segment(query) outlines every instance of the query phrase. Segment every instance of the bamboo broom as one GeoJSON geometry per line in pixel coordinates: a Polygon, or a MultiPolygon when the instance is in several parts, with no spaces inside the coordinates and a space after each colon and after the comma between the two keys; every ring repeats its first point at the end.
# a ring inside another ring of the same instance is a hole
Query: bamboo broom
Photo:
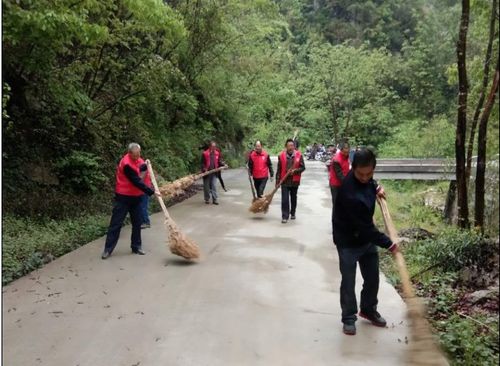
{"type": "Polygon", "coordinates": [[[255,213],[253,214],[264,212],[262,213],[267,213],[270,205],[272,201],[274,195],[286,179],[292,172],[294,170],[290,169],[284,177],[279,182],[275,187],[272,192],[268,194],[261,198],[256,199],[252,204],[249,209],[250,212],[255,213]]]}
{"type": "MultiPolygon", "coordinates": [[[[428,322],[425,317],[426,309],[421,299],[416,296],[410,278],[402,252],[398,250],[394,255],[395,261],[397,265],[401,280],[404,298],[407,305],[407,316],[410,320],[411,332],[411,336],[409,348],[406,361],[406,364],[414,366],[445,366],[449,365],[447,360],[439,348],[436,344],[428,322]]],[[[398,236],[388,209],[387,203],[384,199],[377,197],[382,213],[386,231],[390,238],[395,243],[399,242],[398,236]]]]}
{"type": "MultiPolygon", "coordinates": [[[[200,257],[200,251],[198,246],[190,239],[183,234],[169,214],[162,197],[157,197],[165,217],[165,223],[168,230],[168,244],[171,252],[184,258],[190,260],[196,259],[200,257]]],[[[152,166],[150,161],[146,160],[148,171],[155,190],[159,190],[152,166]]]]}
{"type": "Polygon", "coordinates": [[[172,182],[165,184],[161,187],[159,189],[162,194],[163,195],[169,198],[175,197],[184,194],[186,189],[195,183],[195,181],[203,177],[217,172],[223,170],[227,168],[227,166],[223,166],[203,173],[197,174],[192,174],[178,179],[172,182]]]}

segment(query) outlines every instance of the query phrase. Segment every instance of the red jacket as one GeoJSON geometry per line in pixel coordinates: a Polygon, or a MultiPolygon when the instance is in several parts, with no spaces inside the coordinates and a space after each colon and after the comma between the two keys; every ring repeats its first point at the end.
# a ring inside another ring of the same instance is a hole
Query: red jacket
{"type": "Polygon", "coordinates": [[[266,151],[262,150],[261,154],[258,154],[254,149],[249,156],[249,160],[252,160],[253,165],[252,174],[255,179],[267,178],[269,175],[268,159],[269,155],[266,151]]]}
{"type": "Polygon", "coordinates": [[[339,164],[341,169],[344,176],[345,177],[349,173],[350,167],[349,160],[349,156],[345,156],[340,152],[342,151],[338,151],[333,158],[331,163],[329,172],[330,178],[329,180],[330,186],[339,187],[342,185],[342,181],[338,178],[334,169],[334,163],[338,163],[339,164]]]}
{"type": "MultiPolygon", "coordinates": [[[[280,180],[283,180],[287,172],[287,162],[286,151],[282,151],[279,156],[280,162],[281,163],[280,180]]],[[[296,169],[300,167],[301,154],[299,150],[295,150],[294,163],[293,161],[292,169],[296,169]]],[[[292,181],[296,183],[300,183],[301,178],[301,174],[297,174],[293,174],[292,177],[292,181]]]]}
{"type": "MultiPolygon", "coordinates": [[[[203,165],[204,171],[208,171],[210,166],[210,154],[211,152],[209,148],[202,153],[204,159],[203,160],[203,165]]],[[[214,152],[215,168],[218,168],[220,164],[220,151],[216,149],[214,152]]]]}
{"type": "Polygon", "coordinates": [[[125,174],[124,170],[124,166],[129,165],[139,176],[140,172],[140,166],[145,163],[142,159],[132,160],[129,153],[126,153],[120,161],[117,168],[116,175],[116,182],[115,189],[116,193],[123,195],[130,196],[140,196],[145,195],[143,191],[135,186],[125,174]]]}

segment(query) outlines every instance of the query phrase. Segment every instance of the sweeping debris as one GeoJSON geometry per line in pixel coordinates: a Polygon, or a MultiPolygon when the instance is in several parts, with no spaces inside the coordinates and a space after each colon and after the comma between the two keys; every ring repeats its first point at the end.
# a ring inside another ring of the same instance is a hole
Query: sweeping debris
{"type": "Polygon", "coordinates": [[[164,197],[171,198],[184,194],[186,189],[193,185],[196,181],[206,176],[223,170],[227,168],[227,166],[223,166],[203,173],[197,174],[192,174],[178,179],[172,182],[164,184],[158,189],[164,197]]]}
{"type": "Polygon", "coordinates": [[[261,198],[259,198],[253,201],[252,205],[250,206],[249,211],[255,214],[258,213],[267,213],[270,205],[272,201],[274,195],[286,179],[292,172],[292,170],[289,170],[285,176],[280,181],[276,186],[271,193],[268,194],[261,198]]]}
{"type": "MultiPolygon", "coordinates": [[[[161,207],[165,216],[165,222],[168,232],[168,243],[171,253],[182,257],[189,260],[199,259],[200,255],[200,251],[198,246],[190,239],[183,234],[169,214],[162,197],[157,197],[161,207]]],[[[154,188],[159,191],[158,186],[151,163],[148,159],[146,163],[154,188]]]]}
{"type": "MultiPolygon", "coordinates": [[[[421,299],[417,297],[412,286],[404,258],[400,251],[395,252],[395,259],[401,279],[403,292],[403,296],[407,305],[407,315],[410,321],[411,331],[411,340],[407,355],[406,364],[414,366],[448,366],[449,364],[447,360],[439,348],[436,344],[428,322],[425,317],[426,309],[421,299]]],[[[382,212],[386,231],[392,241],[398,243],[398,236],[390,215],[385,199],[376,198],[382,212]]]]}

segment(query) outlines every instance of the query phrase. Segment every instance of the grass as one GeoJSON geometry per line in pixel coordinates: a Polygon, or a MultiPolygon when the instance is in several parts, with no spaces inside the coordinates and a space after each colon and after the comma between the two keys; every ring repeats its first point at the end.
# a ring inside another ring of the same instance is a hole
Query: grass
{"type": "MultiPolygon", "coordinates": [[[[490,244],[476,232],[459,230],[445,225],[439,211],[424,205],[425,191],[445,197],[447,187],[446,183],[402,182],[381,182],[387,193],[387,199],[391,215],[398,230],[419,227],[437,234],[435,238],[411,242],[403,245],[402,249],[418,295],[425,299],[427,303],[429,320],[438,336],[443,349],[448,354],[451,365],[484,366],[497,365],[499,360],[498,333],[498,311],[492,312],[479,306],[468,306],[465,316],[462,309],[464,295],[477,290],[473,285],[464,283],[460,277],[462,270],[469,267],[485,267],[483,271],[489,271],[487,260],[498,248],[490,244]]],[[[382,254],[380,260],[382,270],[393,285],[399,287],[399,276],[391,256],[382,254]]],[[[376,209],[376,224],[382,228],[383,222],[380,210],[376,209]]]]}

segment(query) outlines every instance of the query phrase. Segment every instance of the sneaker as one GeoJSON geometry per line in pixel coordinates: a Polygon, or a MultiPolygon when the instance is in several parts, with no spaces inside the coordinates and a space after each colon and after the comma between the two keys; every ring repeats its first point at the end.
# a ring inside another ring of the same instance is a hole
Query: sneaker
{"type": "Polygon", "coordinates": [[[213,201],[214,206],[215,205],[219,205],[220,204],[216,201],[213,201]]]}
{"type": "Polygon", "coordinates": [[[360,310],[359,315],[359,316],[370,321],[373,325],[380,327],[386,327],[387,322],[386,321],[376,310],[375,312],[368,314],[364,313],[360,310]]]}
{"type": "Polygon", "coordinates": [[[142,248],[138,248],[136,249],[132,249],[132,252],[133,254],[144,255],[146,254],[142,248]]]}
{"type": "Polygon", "coordinates": [[[149,224],[142,224],[141,227],[141,229],[146,229],[151,227],[151,225],[149,224]]]}
{"type": "Polygon", "coordinates": [[[282,219],[281,223],[284,224],[286,224],[288,220],[286,219],[282,219]]]}
{"type": "Polygon", "coordinates": [[[109,257],[110,257],[111,253],[107,251],[104,251],[101,256],[101,259],[105,260],[106,259],[109,257]]]}
{"type": "Polygon", "coordinates": [[[205,204],[209,204],[211,203],[207,200],[206,199],[205,204]]]}
{"type": "Polygon", "coordinates": [[[350,323],[344,323],[343,326],[343,333],[347,335],[355,335],[356,333],[356,327],[354,322],[350,323]]]}
{"type": "Polygon", "coordinates": [[[293,220],[297,219],[296,218],[296,216],[295,215],[291,215],[290,219],[293,220]]]}

